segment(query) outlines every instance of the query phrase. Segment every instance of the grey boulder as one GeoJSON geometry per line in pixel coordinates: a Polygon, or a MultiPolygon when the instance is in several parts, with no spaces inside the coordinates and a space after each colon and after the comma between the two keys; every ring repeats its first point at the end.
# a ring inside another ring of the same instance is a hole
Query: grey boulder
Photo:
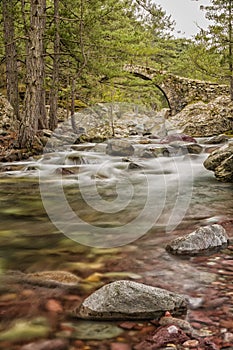
{"type": "Polygon", "coordinates": [[[183,255],[190,255],[190,256],[213,250],[219,247],[225,246],[229,243],[229,239],[225,230],[221,225],[216,224],[208,226],[201,227],[193,232],[184,236],[175,239],[166,246],[166,250],[172,254],[183,255]]]}
{"type": "Polygon", "coordinates": [[[217,179],[223,182],[233,182],[233,143],[230,143],[227,147],[223,147],[211,153],[207,159],[205,160],[204,165],[206,169],[214,171],[215,175],[217,179]]]}
{"type": "Polygon", "coordinates": [[[131,281],[123,280],[119,280],[106,285],[102,287],[86,298],[76,312],[76,316],[80,318],[97,320],[138,319],[159,319],[167,311],[174,315],[181,315],[186,314],[187,308],[187,301],[182,295],[159,288],[131,281]]]}

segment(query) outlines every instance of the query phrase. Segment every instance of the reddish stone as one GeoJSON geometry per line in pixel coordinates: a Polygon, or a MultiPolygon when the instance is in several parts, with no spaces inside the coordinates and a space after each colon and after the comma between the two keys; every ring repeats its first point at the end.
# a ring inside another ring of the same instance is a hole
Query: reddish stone
{"type": "Polygon", "coordinates": [[[22,347],[21,350],[55,350],[53,349],[60,350],[67,350],[68,348],[68,344],[67,340],[61,339],[54,339],[52,340],[48,340],[30,343],[22,347]]]}
{"type": "Polygon", "coordinates": [[[58,301],[54,299],[49,299],[46,304],[46,309],[51,312],[58,313],[59,313],[63,312],[63,310],[62,306],[59,301],[58,301]]]}
{"type": "Polygon", "coordinates": [[[35,296],[35,292],[33,290],[29,289],[26,289],[22,291],[21,294],[22,296],[26,298],[30,297],[35,296]]]}
{"type": "Polygon", "coordinates": [[[184,347],[191,348],[195,348],[199,345],[199,341],[194,339],[191,339],[186,341],[182,344],[184,347]]]}
{"type": "Polygon", "coordinates": [[[73,343],[73,344],[76,348],[81,350],[82,349],[85,347],[85,343],[81,340],[75,340],[73,343]]]}
{"type": "Polygon", "coordinates": [[[218,298],[211,300],[207,301],[205,304],[206,307],[209,308],[215,308],[220,306],[226,302],[227,300],[228,302],[228,298],[227,298],[221,297],[223,298],[218,298]]]}
{"type": "Polygon", "coordinates": [[[210,318],[201,312],[199,311],[192,311],[190,315],[189,314],[190,319],[196,322],[201,323],[213,325],[214,323],[210,318]]]}
{"type": "Polygon", "coordinates": [[[163,326],[157,329],[152,336],[149,337],[144,341],[139,344],[135,347],[135,350],[155,350],[167,345],[168,343],[177,344],[181,344],[190,339],[181,329],[176,326],[172,325],[167,325],[169,326],[163,326]]]}
{"type": "Polygon", "coordinates": [[[115,343],[111,343],[110,345],[110,349],[113,350],[131,350],[132,348],[129,344],[117,342],[115,343]]]}
{"type": "Polygon", "coordinates": [[[134,329],[137,324],[138,323],[127,321],[124,322],[119,325],[119,326],[124,329],[129,330],[134,329]]]}
{"type": "Polygon", "coordinates": [[[228,329],[233,329],[233,319],[229,319],[227,320],[224,319],[220,320],[220,326],[228,329]]]}

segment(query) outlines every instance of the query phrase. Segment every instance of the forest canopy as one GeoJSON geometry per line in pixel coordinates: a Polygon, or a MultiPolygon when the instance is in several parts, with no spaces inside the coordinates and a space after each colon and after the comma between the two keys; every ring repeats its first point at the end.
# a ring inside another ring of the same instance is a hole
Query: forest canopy
{"type": "Polygon", "coordinates": [[[38,129],[48,129],[54,130],[57,125],[57,107],[69,108],[71,114],[78,108],[98,102],[121,101],[137,101],[150,106],[152,100],[157,108],[163,107],[163,100],[152,84],[128,75],[123,70],[124,65],[129,63],[142,65],[164,70],[178,75],[223,83],[227,83],[232,76],[232,27],[231,1],[212,0],[212,6],[204,8],[206,16],[214,22],[207,31],[201,30],[196,38],[190,39],[173,37],[174,22],[161,7],[151,0],[80,0],[76,1],[66,0],[1,0],[1,23],[2,27],[0,52],[1,58],[1,92],[5,94],[13,107],[20,125],[19,147],[31,147],[38,129]],[[220,8],[222,16],[218,15],[220,8]]]}

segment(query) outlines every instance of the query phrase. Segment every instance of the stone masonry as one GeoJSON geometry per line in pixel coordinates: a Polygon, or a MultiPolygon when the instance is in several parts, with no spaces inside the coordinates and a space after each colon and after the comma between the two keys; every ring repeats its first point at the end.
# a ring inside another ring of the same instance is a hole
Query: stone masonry
{"type": "Polygon", "coordinates": [[[153,81],[156,87],[160,89],[164,95],[168,103],[172,116],[179,112],[187,105],[198,101],[209,102],[219,96],[224,95],[229,93],[229,87],[226,85],[220,85],[216,83],[206,81],[196,80],[178,76],[170,73],[143,66],[135,65],[125,65],[124,70],[133,74],[143,79],[153,81]]]}

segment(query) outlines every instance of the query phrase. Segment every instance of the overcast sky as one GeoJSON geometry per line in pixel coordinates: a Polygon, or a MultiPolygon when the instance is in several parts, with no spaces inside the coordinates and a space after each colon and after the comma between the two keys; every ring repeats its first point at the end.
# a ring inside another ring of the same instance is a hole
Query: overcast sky
{"type": "Polygon", "coordinates": [[[173,16],[171,17],[176,21],[176,25],[175,36],[184,37],[191,37],[197,33],[198,31],[197,25],[203,28],[207,27],[209,22],[205,19],[204,12],[200,10],[200,5],[205,5],[209,4],[209,0],[201,0],[197,1],[193,0],[154,0],[154,2],[160,4],[167,13],[173,16]]]}

